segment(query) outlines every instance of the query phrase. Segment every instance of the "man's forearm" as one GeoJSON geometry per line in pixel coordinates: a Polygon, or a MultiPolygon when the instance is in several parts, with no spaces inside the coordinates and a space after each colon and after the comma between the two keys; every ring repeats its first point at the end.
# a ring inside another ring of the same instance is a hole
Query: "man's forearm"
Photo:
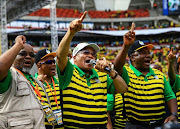
{"type": "Polygon", "coordinates": [[[122,74],[122,70],[125,63],[127,54],[129,47],[128,45],[127,48],[124,44],[121,50],[116,57],[114,61],[114,69],[121,75],[122,74]]]}
{"type": "Polygon", "coordinates": [[[19,52],[23,47],[21,44],[17,44],[17,42],[13,47],[0,56],[0,74],[1,72],[0,77],[0,81],[2,80],[7,76],[9,68],[11,67],[16,57],[19,52]]]}
{"type": "Polygon", "coordinates": [[[68,60],[68,53],[70,48],[70,44],[72,40],[72,38],[73,38],[75,34],[70,32],[69,28],[67,32],[61,41],[58,48],[56,54],[57,52],[57,63],[60,70],[60,71],[64,71],[65,68],[68,60]]]}
{"type": "Polygon", "coordinates": [[[115,71],[113,71],[109,74],[113,80],[114,85],[115,87],[115,91],[118,93],[122,93],[120,94],[127,92],[128,88],[128,87],[126,83],[122,77],[118,75],[116,75],[115,71]]]}
{"type": "Polygon", "coordinates": [[[168,101],[167,102],[168,107],[171,113],[177,113],[178,109],[177,100],[175,97],[174,99],[172,99],[168,101]]]}
{"type": "Polygon", "coordinates": [[[168,67],[168,77],[169,75],[171,85],[172,85],[176,78],[175,70],[173,65],[174,64],[169,62],[168,67]]]}

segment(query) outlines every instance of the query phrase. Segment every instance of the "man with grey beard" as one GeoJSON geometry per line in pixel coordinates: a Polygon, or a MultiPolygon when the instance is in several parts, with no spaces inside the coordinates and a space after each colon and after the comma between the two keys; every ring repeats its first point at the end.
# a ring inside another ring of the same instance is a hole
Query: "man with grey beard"
{"type": "Polygon", "coordinates": [[[26,38],[25,37],[21,35],[16,37],[14,46],[0,56],[0,128],[7,129],[17,128],[18,129],[31,129],[29,128],[38,129],[45,129],[44,121],[44,117],[45,109],[43,112],[43,106],[46,106],[46,108],[49,106],[48,99],[44,100],[41,96],[40,91],[45,91],[44,86],[41,82],[36,79],[31,75],[29,73],[33,65],[35,60],[35,56],[33,48],[28,44],[24,43],[26,42],[26,38]]]}

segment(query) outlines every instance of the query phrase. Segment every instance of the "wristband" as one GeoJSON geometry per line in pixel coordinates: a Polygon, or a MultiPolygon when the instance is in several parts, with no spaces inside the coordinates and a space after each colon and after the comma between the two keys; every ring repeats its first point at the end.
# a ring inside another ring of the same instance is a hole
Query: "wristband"
{"type": "Polygon", "coordinates": [[[113,77],[110,78],[114,80],[118,75],[118,74],[115,70],[115,76],[113,77]]]}
{"type": "Polygon", "coordinates": [[[172,113],[170,114],[176,116],[177,120],[179,115],[176,113],[172,113]]]}

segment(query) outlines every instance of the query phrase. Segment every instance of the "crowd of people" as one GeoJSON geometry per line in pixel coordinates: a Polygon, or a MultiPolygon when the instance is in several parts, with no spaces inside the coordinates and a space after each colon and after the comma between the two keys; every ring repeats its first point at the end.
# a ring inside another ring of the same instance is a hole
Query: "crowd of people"
{"type": "Polygon", "coordinates": [[[79,43],[74,49],[71,56],[69,52],[71,42],[76,33],[82,29],[82,23],[88,12],[85,11],[81,18],[73,20],[70,24],[69,28],[62,39],[56,52],[51,52],[47,49],[40,50],[35,54],[32,46],[26,43],[26,37],[22,35],[17,36],[15,40],[15,44],[7,51],[0,56],[0,129],[89,129],[154,129],[170,122],[176,123],[180,122],[180,66],[180,56],[178,59],[172,47],[167,55],[168,59],[168,74],[169,80],[166,79],[166,73],[163,73],[162,68],[156,64],[151,64],[152,55],[151,50],[155,47],[151,44],[146,45],[141,41],[135,39],[134,24],[133,22],[131,28],[123,37],[123,45],[121,49],[117,54],[112,64],[104,57],[97,57],[97,53],[101,50],[96,43],[79,43]],[[38,70],[34,77],[29,73],[34,63],[36,63],[38,70]],[[126,65],[127,54],[130,64],[126,65]],[[178,74],[175,69],[174,64],[176,63],[178,74]]]}

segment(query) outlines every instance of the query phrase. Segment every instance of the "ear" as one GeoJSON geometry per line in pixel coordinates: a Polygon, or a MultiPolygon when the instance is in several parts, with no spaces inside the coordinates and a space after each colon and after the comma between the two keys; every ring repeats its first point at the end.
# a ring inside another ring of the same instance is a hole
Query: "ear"
{"type": "Polygon", "coordinates": [[[40,69],[41,65],[40,62],[39,62],[36,64],[38,69],[39,67],[40,69]]]}
{"type": "Polygon", "coordinates": [[[133,63],[135,60],[134,55],[133,54],[130,56],[130,59],[133,63]]]}

